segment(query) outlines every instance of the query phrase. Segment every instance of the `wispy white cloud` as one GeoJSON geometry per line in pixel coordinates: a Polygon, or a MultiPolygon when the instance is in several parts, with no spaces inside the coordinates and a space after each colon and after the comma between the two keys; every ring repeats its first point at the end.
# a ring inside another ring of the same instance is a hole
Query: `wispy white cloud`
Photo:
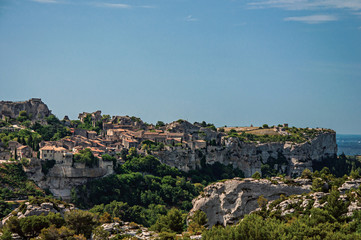
{"type": "Polygon", "coordinates": [[[117,3],[94,3],[94,6],[101,7],[111,8],[126,9],[132,8],[132,6],[127,4],[117,3]]]}
{"type": "Polygon", "coordinates": [[[316,24],[328,22],[333,21],[337,21],[338,19],[336,16],[332,15],[311,15],[309,16],[289,17],[288,17],[283,20],[288,21],[294,21],[306,23],[311,24],[316,24]]]}
{"type": "Polygon", "coordinates": [[[193,17],[192,15],[187,15],[189,16],[185,17],[185,21],[190,22],[198,21],[198,19],[193,17]]]}
{"type": "Polygon", "coordinates": [[[60,3],[58,1],[54,0],[31,0],[31,1],[39,3],[60,3]]]}
{"type": "Polygon", "coordinates": [[[361,0],[267,0],[255,1],[248,3],[249,8],[280,8],[288,10],[307,10],[330,9],[348,9],[356,11],[361,9],[361,0]]]}

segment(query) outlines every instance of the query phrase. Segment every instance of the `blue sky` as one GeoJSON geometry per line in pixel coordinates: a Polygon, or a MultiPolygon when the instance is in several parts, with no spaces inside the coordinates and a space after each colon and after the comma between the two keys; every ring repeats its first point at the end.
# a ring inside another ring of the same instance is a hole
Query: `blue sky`
{"type": "Polygon", "coordinates": [[[100,110],[105,114],[116,115],[135,115],[150,123],[160,120],[168,122],[182,118],[191,122],[204,120],[220,126],[239,126],[286,123],[301,127],[325,127],[335,129],[338,133],[361,134],[361,0],[163,0],[0,0],[0,99],[17,101],[37,97],[42,98],[59,118],[67,115],[74,120],[80,112],[100,110]]]}

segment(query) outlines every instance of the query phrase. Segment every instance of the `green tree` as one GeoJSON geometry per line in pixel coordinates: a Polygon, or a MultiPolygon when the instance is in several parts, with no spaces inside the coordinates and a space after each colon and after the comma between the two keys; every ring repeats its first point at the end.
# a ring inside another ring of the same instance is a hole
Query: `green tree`
{"type": "Polygon", "coordinates": [[[188,227],[188,231],[192,233],[200,233],[205,230],[205,227],[207,227],[207,223],[208,221],[207,216],[204,211],[198,210],[196,211],[195,211],[193,215],[190,217],[188,227]]]}
{"type": "Polygon", "coordinates": [[[343,201],[339,199],[340,195],[340,193],[337,188],[338,187],[333,187],[331,191],[330,190],[330,194],[327,198],[327,204],[325,208],[332,216],[338,220],[344,219],[343,218],[343,216],[346,212],[347,214],[347,210],[349,203],[347,202],[343,202],[343,201]]]}
{"type": "Polygon", "coordinates": [[[3,228],[2,231],[2,235],[0,236],[0,240],[13,240],[12,236],[12,232],[7,228],[3,228]]]}
{"type": "Polygon", "coordinates": [[[19,219],[15,216],[11,216],[6,222],[6,225],[5,225],[8,230],[13,233],[17,233],[20,237],[25,237],[23,232],[22,232],[19,219]]]}
{"type": "Polygon", "coordinates": [[[260,208],[262,208],[266,207],[266,206],[268,202],[268,200],[263,196],[265,195],[260,195],[257,200],[257,202],[260,208]]]}
{"type": "Polygon", "coordinates": [[[257,171],[252,175],[252,178],[259,179],[261,178],[261,174],[257,171]]]}
{"type": "Polygon", "coordinates": [[[73,157],[75,162],[85,163],[86,166],[91,167],[98,166],[99,164],[99,159],[93,155],[93,154],[89,148],[85,148],[87,149],[80,150],[79,153],[74,155],[73,157]]]}
{"type": "Polygon", "coordinates": [[[92,239],[95,240],[108,240],[110,235],[110,233],[108,231],[104,230],[105,229],[101,226],[97,226],[99,227],[96,227],[93,231],[92,239]]]}
{"type": "Polygon", "coordinates": [[[97,224],[94,214],[91,213],[86,211],[78,210],[71,210],[73,211],[66,212],[65,215],[65,219],[67,227],[75,231],[76,234],[84,234],[85,237],[89,238],[91,235],[93,229],[97,224]]]}
{"type": "Polygon", "coordinates": [[[157,121],[156,125],[156,129],[157,128],[165,126],[165,123],[163,121],[157,121]]]}
{"type": "Polygon", "coordinates": [[[55,225],[52,225],[48,228],[42,229],[38,239],[43,240],[73,240],[72,236],[74,235],[74,231],[64,226],[58,228],[57,229],[55,225]]]}
{"type": "Polygon", "coordinates": [[[311,179],[312,181],[312,174],[311,170],[306,168],[307,169],[304,169],[301,175],[301,178],[307,179],[311,179]]]}
{"type": "Polygon", "coordinates": [[[29,238],[38,236],[41,232],[41,230],[50,226],[50,223],[46,216],[39,216],[33,215],[35,216],[30,216],[23,218],[19,220],[20,224],[21,232],[22,232],[24,236],[29,237],[29,238]]]}
{"type": "Polygon", "coordinates": [[[180,233],[183,231],[184,223],[184,219],[180,210],[176,208],[172,208],[167,214],[166,216],[160,216],[160,217],[156,223],[152,227],[155,231],[162,232],[173,232],[180,233]]]}

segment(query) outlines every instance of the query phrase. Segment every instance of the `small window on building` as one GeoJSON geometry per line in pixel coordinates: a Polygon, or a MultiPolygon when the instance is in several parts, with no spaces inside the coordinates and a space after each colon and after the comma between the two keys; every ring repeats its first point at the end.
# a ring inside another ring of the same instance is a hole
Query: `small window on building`
{"type": "Polygon", "coordinates": [[[47,154],[44,154],[44,157],[47,157],[47,154]]]}

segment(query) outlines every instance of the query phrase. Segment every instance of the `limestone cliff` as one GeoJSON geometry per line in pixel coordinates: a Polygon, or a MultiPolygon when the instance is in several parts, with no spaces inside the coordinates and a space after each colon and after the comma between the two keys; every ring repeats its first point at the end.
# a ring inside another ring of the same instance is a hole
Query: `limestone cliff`
{"type": "Polygon", "coordinates": [[[218,224],[224,225],[237,223],[245,214],[248,214],[258,208],[257,199],[262,195],[267,199],[271,201],[279,198],[281,194],[287,196],[295,194],[300,194],[309,192],[311,187],[311,181],[304,179],[296,179],[291,182],[286,184],[275,177],[272,181],[264,179],[258,180],[250,178],[242,180],[237,178],[223,182],[220,182],[207,186],[202,194],[192,201],[193,207],[189,214],[192,215],[195,211],[200,210],[204,211],[206,213],[208,220],[208,227],[218,224]]]}
{"type": "Polygon", "coordinates": [[[1,101],[0,102],[0,118],[7,117],[12,118],[16,118],[18,117],[20,112],[22,111],[26,111],[31,120],[41,120],[50,115],[51,113],[46,104],[41,101],[41,99],[33,98],[32,99],[25,101],[21,102],[1,101]]]}
{"type": "Polygon", "coordinates": [[[43,215],[45,216],[52,212],[53,213],[58,213],[63,216],[68,211],[74,210],[76,207],[72,204],[65,203],[60,201],[57,202],[53,200],[49,201],[51,200],[37,202],[37,200],[32,200],[34,201],[28,201],[24,202],[17,208],[11,213],[0,221],[0,227],[4,225],[10,217],[15,216],[19,218],[23,218],[36,215],[36,216],[43,215]]]}
{"type": "Polygon", "coordinates": [[[24,169],[27,174],[28,178],[36,182],[39,187],[43,189],[48,189],[55,197],[59,197],[66,201],[71,199],[71,189],[76,186],[83,185],[90,179],[102,177],[113,173],[113,167],[97,167],[91,168],[87,167],[83,164],[78,164],[76,163],[72,165],[59,164],[55,164],[49,171],[46,175],[42,172],[41,160],[37,159],[31,159],[30,165],[24,169]]]}
{"type": "Polygon", "coordinates": [[[262,172],[262,166],[267,164],[270,167],[288,175],[293,176],[299,176],[305,168],[312,170],[312,162],[336,156],[337,152],[336,135],[334,132],[325,132],[306,142],[302,143],[285,142],[255,143],[246,143],[241,141],[237,138],[232,137],[228,138],[224,136],[220,139],[222,144],[215,146],[208,146],[204,148],[192,148],[181,146],[167,147],[165,151],[159,152],[154,154],[164,163],[173,166],[185,171],[201,166],[202,161],[209,164],[219,162],[226,165],[230,164],[243,170],[247,178],[257,171],[262,172]]]}

